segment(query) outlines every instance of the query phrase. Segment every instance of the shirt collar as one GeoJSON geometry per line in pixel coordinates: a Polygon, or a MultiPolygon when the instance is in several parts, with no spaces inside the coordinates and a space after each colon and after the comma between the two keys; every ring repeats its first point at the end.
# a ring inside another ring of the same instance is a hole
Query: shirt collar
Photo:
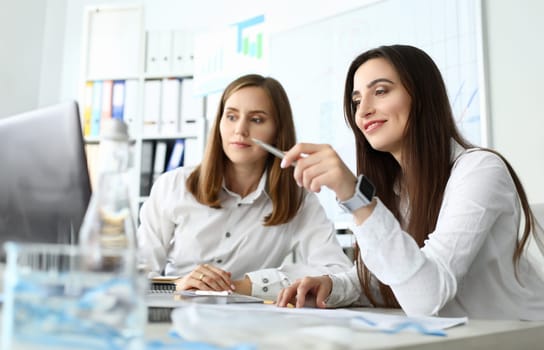
{"type": "Polygon", "coordinates": [[[266,195],[268,198],[267,187],[266,189],[268,173],[265,169],[259,181],[257,188],[252,192],[243,198],[238,194],[231,191],[226,187],[225,179],[223,178],[222,187],[226,194],[232,197],[236,198],[239,203],[252,203],[258,198],[262,195],[266,195]]]}

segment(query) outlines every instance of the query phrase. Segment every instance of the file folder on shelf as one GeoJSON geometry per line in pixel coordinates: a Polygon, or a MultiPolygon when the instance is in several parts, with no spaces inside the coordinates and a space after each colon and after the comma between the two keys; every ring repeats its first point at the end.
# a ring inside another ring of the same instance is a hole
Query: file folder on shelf
{"type": "Polygon", "coordinates": [[[144,104],[143,127],[143,134],[149,136],[157,136],[159,132],[161,93],[161,80],[147,80],[144,84],[144,104]]]}
{"type": "Polygon", "coordinates": [[[137,119],[137,116],[141,109],[141,99],[139,95],[138,86],[138,80],[125,80],[125,95],[124,104],[123,119],[127,124],[129,128],[129,135],[134,135],[135,124],[137,119]]]}
{"type": "Polygon", "coordinates": [[[102,81],[94,81],[93,86],[92,107],[90,136],[97,137],[99,136],[100,128],[101,115],[102,105],[102,81]]]}
{"type": "Polygon", "coordinates": [[[113,82],[112,93],[112,118],[117,118],[115,119],[123,120],[124,114],[125,92],[125,81],[121,80],[117,80],[113,82]]]}
{"type": "Polygon", "coordinates": [[[185,142],[185,140],[183,139],[178,139],[175,143],[172,150],[166,169],[166,171],[169,171],[178,167],[184,165],[185,142]]]}
{"type": "Polygon", "coordinates": [[[105,120],[112,118],[112,102],[113,86],[113,82],[110,80],[106,80],[102,82],[102,99],[101,122],[101,126],[105,120]]]}
{"type": "Polygon", "coordinates": [[[166,141],[157,141],[155,148],[154,160],[153,173],[152,181],[155,182],[160,175],[164,172],[165,168],[167,148],[167,144],[166,141]]]}
{"type": "Polygon", "coordinates": [[[85,92],[83,108],[83,134],[86,138],[91,135],[92,114],[93,94],[93,81],[87,81],[85,85],[85,92]]]}
{"type": "Polygon", "coordinates": [[[161,111],[160,124],[160,131],[161,135],[174,135],[179,132],[180,112],[180,93],[181,84],[180,79],[162,79],[161,111]]]}

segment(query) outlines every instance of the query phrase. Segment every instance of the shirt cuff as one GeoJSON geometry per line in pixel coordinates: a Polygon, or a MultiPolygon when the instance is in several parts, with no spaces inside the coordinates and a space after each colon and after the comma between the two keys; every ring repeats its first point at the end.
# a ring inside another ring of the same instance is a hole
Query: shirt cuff
{"type": "Polygon", "coordinates": [[[347,306],[352,305],[360,299],[361,295],[361,290],[356,267],[353,267],[352,269],[346,272],[329,275],[332,281],[332,289],[330,294],[326,301],[327,307],[332,308],[347,306]]]}
{"type": "Polygon", "coordinates": [[[264,299],[271,300],[275,300],[282,289],[289,286],[291,283],[287,276],[282,272],[275,269],[265,269],[257,271],[251,272],[245,274],[250,278],[252,287],[252,296],[258,297],[264,299]]]}

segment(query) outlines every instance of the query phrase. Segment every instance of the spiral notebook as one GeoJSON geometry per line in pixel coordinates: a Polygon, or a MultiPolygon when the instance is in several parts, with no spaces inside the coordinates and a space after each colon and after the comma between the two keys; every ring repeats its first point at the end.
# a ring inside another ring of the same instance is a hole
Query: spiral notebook
{"type": "Polygon", "coordinates": [[[246,295],[234,293],[207,293],[203,291],[179,291],[175,292],[171,291],[161,292],[158,290],[147,293],[146,300],[146,304],[148,308],[148,322],[171,322],[170,315],[173,309],[192,303],[207,304],[230,304],[253,303],[264,303],[264,299],[246,295]]]}
{"type": "Polygon", "coordinates": [[[181,277],[178,276],[158,276],[154,277],[150,280],[149,291],[151,293],[174,293],[176,290],[176,285],[175,281],[181,277]]]}

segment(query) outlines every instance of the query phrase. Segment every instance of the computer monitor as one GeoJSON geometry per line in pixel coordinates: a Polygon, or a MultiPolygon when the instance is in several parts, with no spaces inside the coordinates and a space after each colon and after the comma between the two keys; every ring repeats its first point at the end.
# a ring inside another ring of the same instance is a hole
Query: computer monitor
{"type": "Polygon", "coordinates": [[[5,261],[4,241],[76,244],[77,237],[91,194],[91,190],[77,102],[72,101],[0,119],[0,261],[5,261]]]}

